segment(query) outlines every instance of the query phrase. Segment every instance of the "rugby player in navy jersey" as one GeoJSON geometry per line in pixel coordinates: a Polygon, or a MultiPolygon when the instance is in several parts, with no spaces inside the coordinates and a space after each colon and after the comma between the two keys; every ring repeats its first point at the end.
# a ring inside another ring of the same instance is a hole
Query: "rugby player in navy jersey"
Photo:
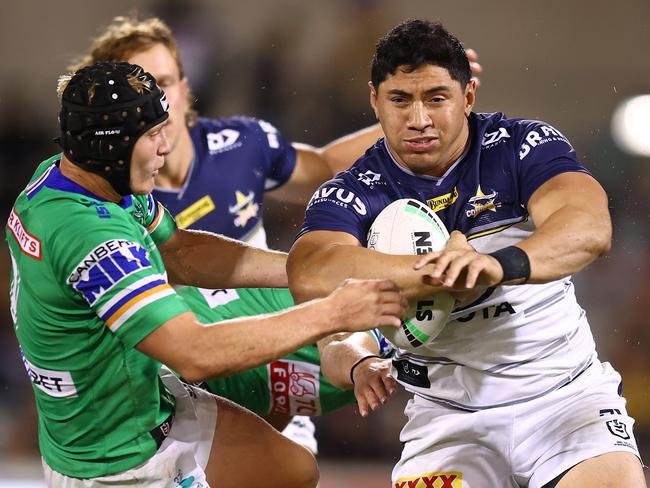
{"type": "MultiPolygon", "coordinates": [[[[346,168],[382,135],[381,128],[375,125],[336,141],[320,149],[303,144],[290,144],[269,122],[247,117],[209,119],[198,117],[192,107],[192,97],[176,43],[168,26],[158,18],[141,19],[118,17],[94,41],[89,52],[73,69],[100,61],[123,60],[139,65],[152,74],[165,92],[169,106],[169,122],[165,129],[171,148],[157,176],[153,194],[175,217],[179,227],[210,231],[245,241],[262,248],[268,247],[262,220],[262,205],[265,192],[279,187],[276,197],[290,203],[305,203],[315,188],[335,173],[346,168]]],[[[295,418],[285,431],[289,437],[316,452],[317,445],[313,435],[313,424],[306,418],[295,418]]],[[[209,308],[223,304],[223,292],[199,288],[209,308]]],[[[274,415],[266,418],[277,428],[283,429],[291,418],[285,415],[274,415]]],[[[481,71],[476,54],[472,52],[474,74],[481,71]]],[[[228,393],[221,388],[218,393],[227,397],[228,393]]]]}
{"type": "MultiPolygon", "coordinates": [[[[352,167],[321,186],[309,203],[304,223],[288,258],[289,285],[298,301],[326,294],[345,278],[391,278],[411,300],[429,297],[442,289],[457,294],[458,303],[443,331],[433,342],[411,350],[399,350],[392,362],[392,376],[414,395],[406,408],[407,422],[400,435],[405,447],[392,475],[395,488],[432,486],[561,488],[621,486],[642,487],[646,486],[632,429],[633,419],[626,414],[620,375],[608,364],[599,361],[586,315],[577,302],[570,276],[610,250],[611,226],[605,191],[580,162],[565,136],[546,122],[509,118],[501,113],[474,113],[475,91],[467,58],[460,43],[439,24],[414,19],[399,25],[378,41],[372,64],[369,100],[386,135],[365,153],[352,167]],[[390,256],[365,248],[367,232],[376,216],[392,201],[411,197],[434,209],[453,235],[444,251],[421,256],[390,256]]],[[[394,387],[386,362],[379,359],[367,337],[352,334],[321,342],[321,363],[324,374],[337,386],[353,386],[363,412],[384,402],[394,387]]]]}

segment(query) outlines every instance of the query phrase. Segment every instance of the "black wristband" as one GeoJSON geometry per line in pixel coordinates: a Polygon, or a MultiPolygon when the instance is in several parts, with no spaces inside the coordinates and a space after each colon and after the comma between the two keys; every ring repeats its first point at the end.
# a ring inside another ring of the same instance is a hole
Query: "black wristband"
{"type": "Polygon", "coordinates": [[[530,277],[530,262],[528,256],[525,251],[518,247],[514,246],[510,246],[488,254],[497,260],[501,266],[503,271],[503,277],[500,284],[521,284],[527,282],[530,277]]]}
{"type": "Polygon", "coordinates": [[[353,385],[355,384],[353,376],[354,371],[356,367],[366,360],[371,358],[375,358],[382,359],[382,357],[378,355],[367,355],[369,356],[365,356],[354,363],[350,370],[350,376],[351,382],[353,385]]]}

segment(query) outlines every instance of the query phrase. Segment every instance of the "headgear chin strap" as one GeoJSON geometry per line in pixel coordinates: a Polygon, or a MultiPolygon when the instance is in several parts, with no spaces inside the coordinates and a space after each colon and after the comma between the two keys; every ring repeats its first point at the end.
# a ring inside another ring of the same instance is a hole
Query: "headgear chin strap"
{"type": "Polygon", "coordinates": [[[130,186],[130,165],[133,148],[138,138],[152,127],[159,124],[168,118],[168,105],[163,91],[158,87],[155,78],[138,66],[123,62],[102,62],[80,69],[72,76],[63,93],[60,120],[61,136],[59,141],[65,155],[70,161],[86,170],[96,173],[105,178],[120,195],[132,194],[130,186]]]}

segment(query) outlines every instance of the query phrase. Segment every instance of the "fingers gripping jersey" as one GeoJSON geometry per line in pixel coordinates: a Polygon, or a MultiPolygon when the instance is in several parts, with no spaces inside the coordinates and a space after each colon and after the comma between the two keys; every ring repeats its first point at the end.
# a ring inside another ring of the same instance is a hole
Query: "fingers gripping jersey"
{"type": "Polygon", "coordinates": [[[30,184],[17,199],[7,224],[7,236],[12,258],[11,302],[15,329],[28,375],[33,385],[39,416],[39,444],[43,457],[52,468],[69,476],[85,478],[117,473],[141,464],[155,453],[157,446],[149,432],[173,412],[173,398],[158,380],[159,363],[136,350],[134,346],[168,319],[188,310],[167,281],[164,266],[156,245],[170,237],[176,229],[173,220],[153,198],[146,196],[128,196],[118,203],[101,200],[61,175],[56,157],[42,163],[30,184]]]}
{"type": "MultiPolygon", "coordinates": [[[[344,390],[333,386],[325,379],[320,370],[320,359],[317,347],[311,344],[266,365],[226,377],[209,379],[201,385],[211,392],[230,399],[262,416],[270,414],[282,414],[312,416],[324,414],[355,402],[354,393],[350,390],[344,390]]],[[[182,287],[178,292],[201,321],[207,323],[281,311],[293,306],[294,302],[288,289],[228,289],[207,291],[189,287],[182,287]]]]}
{"type": "Polygon", "coordinates": [[[221,119],[211,119],[199,118],[198,123],[190,129],[194,152],[194,159],[182,189],[155,188],[153,194],[175,217],[180,227],[214,232],[245,241],[257,246],[267,248],[266,237],[262,224],[264,192],[281,186],[290,178],[296,163],[296,151],[274,126],[262,120],[245,117],[233,117],[221,119]]]}
{"type": "MultiPolygon", "coordinates": [[[[367,232],[377,215],[392,201],[403,198],[413,198],[429,205],[443,221],[449,231],[461,230],[478,251],[488,253],[516,243],[532,234],[534,227],[527,214],[528,199],[545,182],[562,172],[588,172],[577,160],[573,148],[561,133],[544,122],[506,118],[503,114],[473,114],[469,116],[470,140],[465,153],[440,178],[414,174],[394,161],[383,138],[349,169],[322,185],[310,200],[301,234],[318,230],[341,231],[353,235],[365,246],[367,232]]],[[[595,347],[584,312],[576,302],[572,282],[568,278],[541,285],[502,286],[487,290],[477,301],[452,313],[450,321],[432,345],[409,351],[398,351],[394,361],[394,375],[408,390],[431,400],[444,402],[460,408],[474,410],[526,400],[561,387],[586,368],[595,354],[595,347]]]]}

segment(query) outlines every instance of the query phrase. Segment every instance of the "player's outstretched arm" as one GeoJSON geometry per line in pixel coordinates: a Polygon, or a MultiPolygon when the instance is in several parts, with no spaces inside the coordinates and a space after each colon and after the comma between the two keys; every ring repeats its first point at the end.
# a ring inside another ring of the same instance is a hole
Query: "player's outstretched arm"
{"type": "Polygon", "coordinates": [[[233,239],[207,232],[179,229],[168,241],[159,246],[171,283],[208,288],[264,287],[269,288],[284,287],[288,286],[286,272],[286,253],[263,250],[233,239]]]}
{"type": "Polygon", "coordinates": [[[387,280],[348,280],[327,297],[294,307],[280,313],[232,320],[209,325],[201,325],[190,312],[179,315],[167,322],[143,339],[137,346],[138,350],[164,363],[190,381],[200,381],[213,376],[229,375],[261,365],[288,354],[307,344],[311,344],[328,335],[337,332],[352,332],[370,329],[378,325],[399,326],[406,309],[406,301],[393,283],[387,280]]]}
{"type": "Polygon", "coordinates": [[[447,248],[441,252],[426,254],[416,264],[414,269],[419,270],[426,266],[434,266],[424,280],[455,289],[470,289],[478,285],[491,286],[504,282],[508,284],[529,283],[543,283],[559,279],[579,271],[596,259],[609,251],[611,243],[611,224],[605,192],[595,179],[584,173],[571,172],[560,174],[550,179],[539,187],[530,198],[528,206],[529,213],[537,228],[530,237],[503,251],[490,254],[479,253],[469,245],[462,234],[453,231],[451,240],[456,243],[454,249],[447,248]],[[518,276],[522,272],[527,276],[518,276]]]}
{"type": "Polygon", "coordinates": [[[389,398],[395,391],[396,383],[390,374],[391,368],[391,359],[382,359],[379,355],[379,348],[375,340],[368,333],[356,333],[352,334],[338,334],[325,338],[318,342],[318,346],[321,359],[321,370],[326,379],[333,385],[345,389],[353,389],[360,413],[363,417],[367,416],[370,410],[374,411],[387,402],[389,398]]]}
{"type": "Polygon", "coordinates": [[[517,244],[529,257],[531,269],[530,283],[542,283],[555,280],[578,272],[599,257],[608,253],[611,247],[612,229],[607,196],[601,185],[592,177],[584,173],[572,172],[557,175],[540,186],[532,195],[528,204],[528,211],[536,227],[535,232],[527,239],[517,244]]]}
{"type": "Polygon", "coordinates": [[[374,279],[388,279],[394,282],[408,299],[429,296],[440,289],[423,282],[423,277],[429,271],[426,267],[415,272],[413,267],[419,256],[397,255],[389,255],[362,247],[360,242],[351,234],[335,231],[314,231],[303,235],[292,246],[287,263],[287,270],[291,291],[297,303],[324,296],[336,288],[345,278],[374,279]]]}

